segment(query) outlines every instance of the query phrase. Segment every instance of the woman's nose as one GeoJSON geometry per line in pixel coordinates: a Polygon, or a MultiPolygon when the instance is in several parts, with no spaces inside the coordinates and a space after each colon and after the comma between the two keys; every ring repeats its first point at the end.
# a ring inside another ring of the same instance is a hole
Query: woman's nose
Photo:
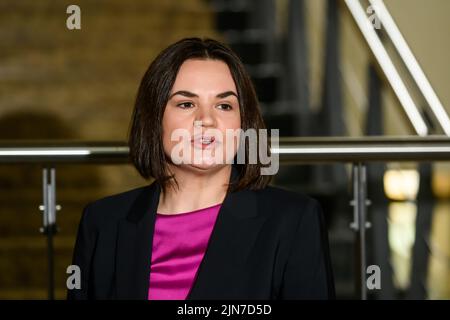
{"type": "Polygon", "coordinates": [[[214,115],[210,107],[203,106],[199,106],[201,107],[197,108],[197,112],[195,121],[199,124],[201,123],[202,126],[214,126],[215,122],[214,115]]]}

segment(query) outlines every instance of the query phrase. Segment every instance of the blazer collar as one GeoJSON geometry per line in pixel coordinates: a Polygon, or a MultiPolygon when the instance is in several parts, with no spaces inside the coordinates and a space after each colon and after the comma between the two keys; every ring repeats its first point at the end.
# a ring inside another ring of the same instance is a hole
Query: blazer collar
{"type": "MultiPolygon", "coordinates": [[[[160,183],[155,182],[144,187],[133,203],[125,219],[119,223],[118,230],[116,253],[115,294],[118,299],[147,299],[151,264],[151,257],[154,229],[161,188],[160,183]]],[[[246,220],[257,217],[257,206],[256,197],[253,191],[245,189],[240,191],[227,194],[222,204],[205,254],[198,271],[193,287],[188,295],[188,299],[194,299],[201,296],[207,289],[212,280],[210,276],[221,266],[227,263],[228,259],[235,259],[239,253],[245,256],[247,251],[245,243],[252,243],[252,233],[248,231],[246,220]],[[244,229],[239,233],[239,225],[244,229]]],[[[229,181],[237,181],[240,173],[233,165],[229,181]]]]}
{"type": "MultiPolygon", "coordinates": [[[[150,213],[150,215],[156,216],[157,206],[158,208],[160,194],[162,189],[160,184],[156,181],[147,186],[145,186],[139,196],[137,197],[128,213],[127,218],[128,222],[138,223],[150,213]]],[[[239,210],[233,210],[232,214],[239,218],[246,218],[254,216],[257,212],[253,206],[251,201],[246,201],[246,198],[253,193],[248,189],[237,192],[229,193],[225,198],[223,204],[227,202],[231,202],[233,203],[237,201],[244,206],[239,210]]],[[[237,182],[239,178],[239,171],[233,164],[232,167],[229,182],[237,182]]]]}

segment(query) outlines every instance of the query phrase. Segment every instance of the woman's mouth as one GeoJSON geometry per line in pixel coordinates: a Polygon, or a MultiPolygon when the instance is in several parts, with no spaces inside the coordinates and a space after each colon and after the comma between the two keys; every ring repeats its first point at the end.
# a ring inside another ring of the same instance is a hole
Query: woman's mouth
{"type": "Polygon", "coordinates": [[[211,137],[205,136],[200,136],[193,139],[192,138],[192,143],[195,148],[203,149],[212,148],[215,146],[216,140],[214,136],[209,136],[211,137]]]}

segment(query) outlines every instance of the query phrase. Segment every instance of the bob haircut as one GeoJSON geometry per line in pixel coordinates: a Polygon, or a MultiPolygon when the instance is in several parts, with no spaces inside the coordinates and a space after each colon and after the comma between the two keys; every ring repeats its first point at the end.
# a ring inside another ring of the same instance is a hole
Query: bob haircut
{"type": "MultiPolygon", "coordinates": [[[[130,125],[128,143],[130,151],[130,160],[141,176],[145,179],[154,178],[162,187],[163,193],[170,182],[178,185],[174,176],[169,174],[167,165],[170,161],[165,154],[162,141],[162,118],[174,83],[178,72],[183,62],[189,59],[210,59],[224,61],[229,68],[237,89],[241,120],[241,129],[245,131],[250,128],[257,129],[265,129],[265,125],[261,115],[255,90],[248,74],[239,58],[228,46],[213,39],[185,38],[171,45],[162,51],[149,66],[142,79],[138,90],[133,113],[130,125]]],[[[228,193],[244,189],[262,189],[270,183],[272,177],[268,175],[260,175],[262,165],[258,156],[257,164],[248,164],[248,143],[244,143],[245,147],[245,164],[236,164],[236,155],[232,165],[238,170],[238,178],[228,184],[228,193]]],[[[267,144],[267,155],[270,155],[270,138],[267,144]]]]}

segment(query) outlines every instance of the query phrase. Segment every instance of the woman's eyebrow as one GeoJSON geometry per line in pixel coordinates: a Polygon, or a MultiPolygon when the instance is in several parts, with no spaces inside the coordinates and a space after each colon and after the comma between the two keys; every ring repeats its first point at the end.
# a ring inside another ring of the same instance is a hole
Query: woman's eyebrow
{"type": "Polygon", "coordinates": [[[220,93],[215,96],[218,98],[223,98],[227,97],[231,95],[233,95],[237,98],[238,98],[237,94],[235,92],[231,91],[225,91],[227,92],[220,93]]]}
{"type": "Polygon", "coordinates": [[[177,95],[181,95],[186,97],[195,98],[193,97],[198,97],[198,95],[189,91],[181,90],[179,91],[178,91],[170,95],[169,100],[174,96],[177,95]]]}
{"type": "MultiPolygon", "coordinates": [[[[174,96],[176,95],[180,95],[191,98],[196,98],[200,97],[196,94],[192,92],[184,90],[179,90],[181,91],[174,92],[174,93],[170,95],[169,100],[174,96]]],[[[238,98],[237,94],[235,92],[231,91],[226,91],[216,95],[217,98],[223,98],[233,95],[237,98],[238,98]]]]}

